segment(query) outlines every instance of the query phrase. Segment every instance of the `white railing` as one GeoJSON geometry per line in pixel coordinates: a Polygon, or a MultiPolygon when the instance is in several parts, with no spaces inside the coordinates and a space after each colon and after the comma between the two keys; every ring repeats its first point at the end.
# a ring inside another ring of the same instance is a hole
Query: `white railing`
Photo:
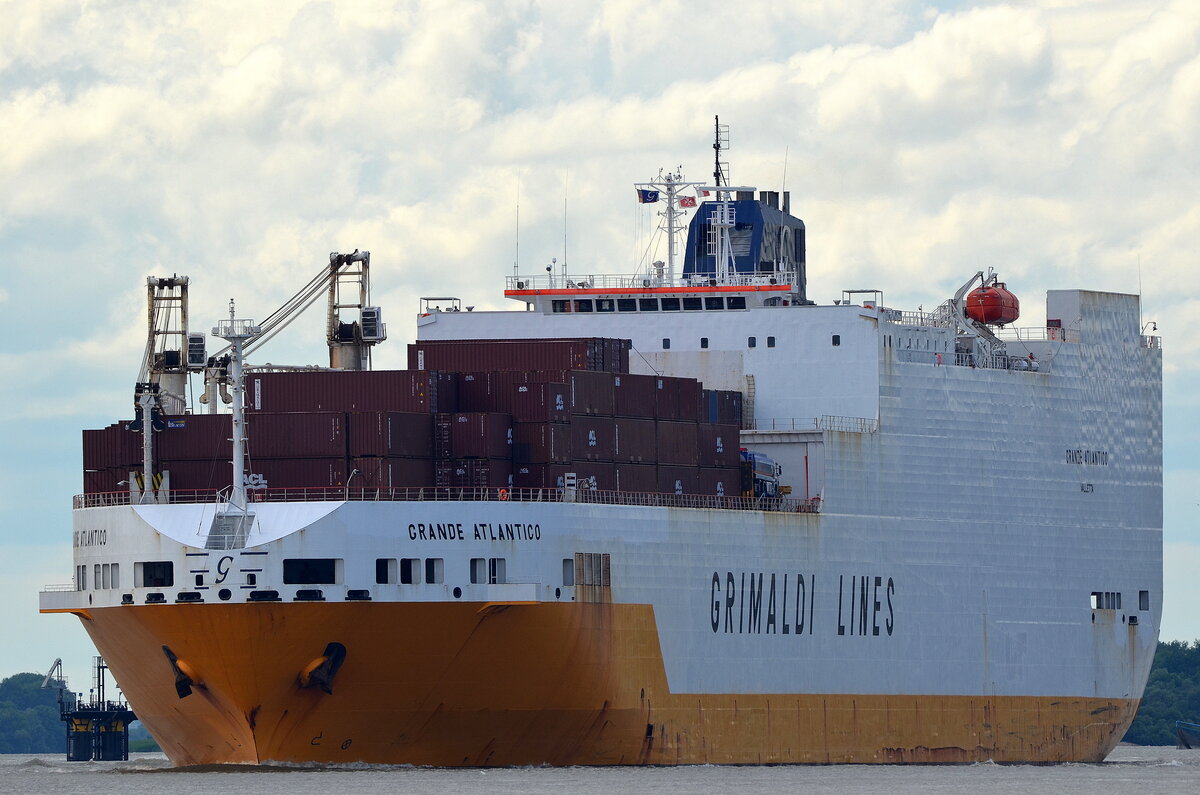
{"type": "MultiPolygon", "coordinates": [[[[576,489],[573,499],[564,495],[563,488],[538,489],[475,487],[371,488],[318,487],[314,488],[277,488],[247,492],[250,503],[296,502],[389,501],[445,502],[454,501],[479,502],[569,502],[666,507],[711,508],[734,510],[765,510],[787,512],[819,512],[819,501],[757,498],[734,496],[671,494],[576,489]]],[[[74,508],[82,508],[130,504],[128,492],[99,493],[74,496],[74,508]]],[[[181,504],[217,503],[221,501],[216,490],[174,490],[169,493],[169,502],[181,504]]]]}
{"type": "Polygon", "coordinates": [[[72,592],[77,590],[74,583],[65,583],[63,584],[55,584],[45,585],[42,590],[43,593],[49,593],[72,592]]]}
{"type": "Polygon", "coordinates": [[[817,432],[825,430],[858,433],[875,433],[878,429],[878,421],[871,418],[824,415],[814,418],[770,418],[756,419],[754,427],[746,430],[761,431],[802,431],[817,432]]]}
{"type": "Polygon", "coordinates": [[[1162,339],[1158,336],[1152,336],[1142,335],[1141,340],[1141,345],[1143,348],[1162,350],[1162,339]]]}
{"type": "Polygon", "coordinates": [[[563,289],[581,289],[632,290],[654,288],[704,288],[717,285],[747,287],[772,286],[789,287],[796,282],[795,274],[788,272],[766,272],[754,274],[732,274],[720,280],[705,274],[677,278],[673,280],[644,274],[578,274],[565,277],[558,275],[506,276],[505,290],[512,291],[563,289]]]}
{"type": "Polygon", "coordinates": [[[1067,329],[1056,327],[1003,327],[991,329],[996,337],[1006,341],[1054,341],[1076,343],[1080,341],[1079,331],[1074,329],[1067,329]]]}

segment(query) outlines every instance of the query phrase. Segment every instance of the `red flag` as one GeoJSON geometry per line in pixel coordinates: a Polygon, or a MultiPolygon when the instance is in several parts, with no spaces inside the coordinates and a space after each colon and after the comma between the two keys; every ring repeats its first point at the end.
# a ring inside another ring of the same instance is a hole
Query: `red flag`
{"type": "Polygon", "coordinates": [[[698,196],[704,197],[708,197],[711,193],[705,189],[697,188],[697,192],[698,196]]]}
{"type": "Polygon", "coordinates": [[[683,196],[685,197],[681,197],[679,203],[680,207],[697,207],[697,202],[695,197],[683,196]]]}

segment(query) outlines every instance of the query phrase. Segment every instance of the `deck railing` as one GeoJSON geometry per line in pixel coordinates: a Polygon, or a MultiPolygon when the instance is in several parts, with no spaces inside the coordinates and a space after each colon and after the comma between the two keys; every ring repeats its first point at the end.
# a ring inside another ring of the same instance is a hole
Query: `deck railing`
{"type": "MultiPolygon", "coordinates": [[[[473,502],[567,502],[664,507],[811,513],[819,513],[820,497],[799,500],[781,498],[623,492],[576,488],[573,497],[563,489],[514,489],[475,487],[375,488],[316,487],[256,489],[247,493],[251,506],[255,503],[342,501],[360,502],[393,501],[436,502],[460,501],[473,502]]],[[[130,495],[127,491],[75,495],[73,502],[75,509],[131,504],[130,495]]],[[[171,490],[167,502],[178,504],[198,504],[224,502],[217,490],[171,490]]]]}

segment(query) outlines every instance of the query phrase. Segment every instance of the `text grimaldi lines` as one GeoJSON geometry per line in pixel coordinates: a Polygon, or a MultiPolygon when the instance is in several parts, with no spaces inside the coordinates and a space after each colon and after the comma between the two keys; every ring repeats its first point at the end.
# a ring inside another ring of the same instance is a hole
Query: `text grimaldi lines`
{"type": "MultiPolygon", "coordinates": [[[[816,630],[817,611],[818,594],[815,573],[798,573],[714,571],[712,575],[710,625],[713,633],[750,634],[812,635],[816,630]]],[[[837,635],[892,636],[895,629],[895,578],[878,575],[842,575],[837,578],[837,624],[820,629],[837,635]]]]}

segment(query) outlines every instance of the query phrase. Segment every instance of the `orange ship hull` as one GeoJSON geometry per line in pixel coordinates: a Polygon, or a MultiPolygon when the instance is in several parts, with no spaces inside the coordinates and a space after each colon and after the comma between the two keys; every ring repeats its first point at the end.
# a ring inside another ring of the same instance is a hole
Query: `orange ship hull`
{"type": "Polygon", "coordinates": [[[136,712],[175,765],[269,761],[402,763],[444,766],[753,763],[1030,762],[1100,761],[1114,748],[1136,713],[1136,699],[911,695],[791,694],[690,694],[669,692],[652,607],[606,603],[498,604],[438,603],[276,603],[126,606],[76,611],[136,712]],[[347,651],[329,693],[301,684],[302,676],[334,641],[347,651]],[[161,647],[168,646],[195,683],[192,694],[181,699],[175,689],[176,674],[161,647]]]}

